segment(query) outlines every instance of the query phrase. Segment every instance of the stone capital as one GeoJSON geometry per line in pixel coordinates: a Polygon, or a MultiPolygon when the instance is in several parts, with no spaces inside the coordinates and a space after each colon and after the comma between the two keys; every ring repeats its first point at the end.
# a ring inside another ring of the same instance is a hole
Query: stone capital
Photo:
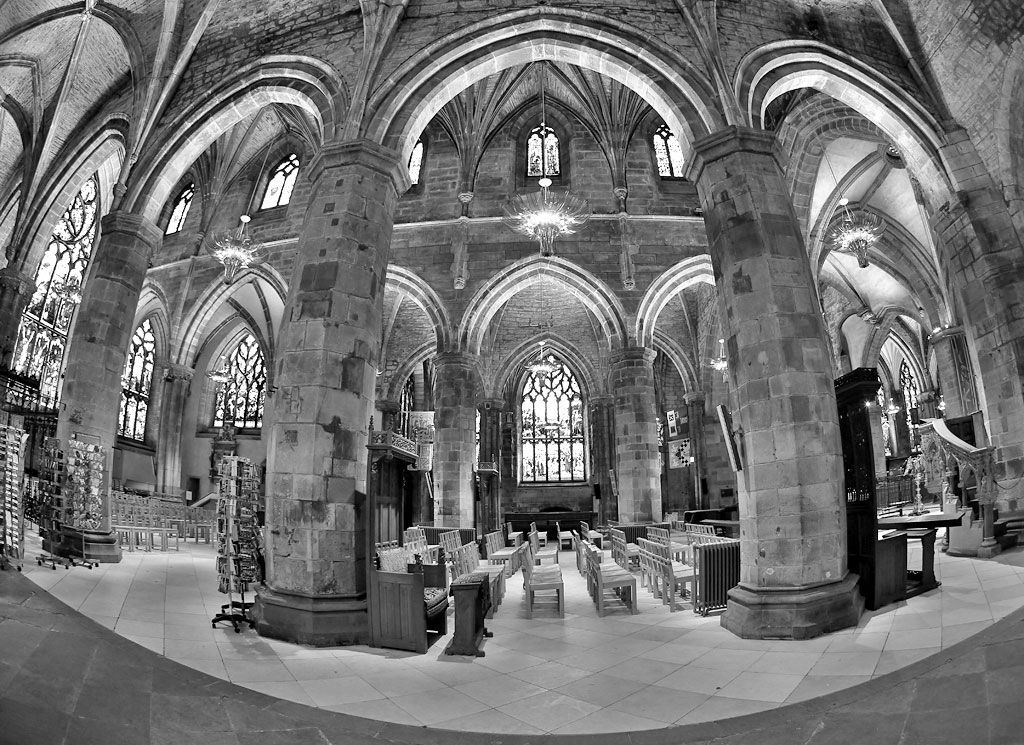
{"type": "Polygon", "coordinates": [[[158,246],[162,243],[163,233],[153,222],[142,216],[132,213],[117,210],[108,213],[101,218],[101,237],[108,237],[115,233],[121,233],[134,238],[145,247],[147,252],[158,246]]]}
{"type": "Polygon", "coordinates": [[[647,347],[625,347],[612,351],[610,358],[610,364],[613,368],[624,365],[641,362],[649,366],[652,366],[657,354],[654,349],[647,347]]]}
{"type": "Polygon", "coordinates": [[[398,195],[406,192],[411,184],[407,166],[401,161],[398,153],[369,140],[356,140],[352,141],[326,144],[316,154],[310,162],[309,179],[316,184],[328,171],[356,165],[374,170],[390,179],[398,195]]]}
{"type": "Polygon", "coordinates": [[[31,296],[34,291],[36,286],[34,278],[20,271],[12,266],[9,265],[0,270],[0,288],[12,290],[18,294],[27,297],[31,296]]]}
{"type": "Polygon", "coordinates": [[[445,367],[463,367],[469,369],[476,370],[479,364],[479,356],[468,352],[442,352],[435,355],[433,362],[436,370],[445,367]]]}
{"type": "Polygon", "coordinates": [[[693,144],[694,157],[688,166],[684,177],[695,183],[699,180],[706,166],[716,161],[737,153],[745,153],[773,157],[781,166],[783,158],[773,132],[736,125],[731,125],[696,140],[693,144]]]}
{"type": "Polygon", "coordinates": [[[500,398],[488,398],[480,401],[477,408],[482,411],[489,411],[498,412],[502,411],[505,405],[505,400],[500,398]]]}
{"type": "Polygon", "coordinates": [[[706,393],[703,391],[687,391],[683,396],[684,401],[687,405],[704,404],[706,400],[706,393]]]}
{"type": "Polygon", "coordinates": [[[164,363],[162,367],[163,371],[163,379],[166,381],[174,381],[179,380],[186,381],[190,381],[194,375],[195,371],[192,367],[176,363],[164,363]]]}

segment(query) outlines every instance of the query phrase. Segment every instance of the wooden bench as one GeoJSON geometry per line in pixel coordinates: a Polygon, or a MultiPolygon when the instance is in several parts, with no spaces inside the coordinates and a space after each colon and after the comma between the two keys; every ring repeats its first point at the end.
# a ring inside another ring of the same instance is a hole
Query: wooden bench
{"type": "Polygon", "coordinates": [[[380,550],[375,557],[375,568],[369,572],[369,614],[372,646],[409,650],[425,654],[428,647],[428,632],[447,634],[447,612],[449,605],[444,568],[443,564],[424,564],[418,559],[411,565],[406,562],[406,551],[399,546],[380,550]]]}
{"type": "Polygon", "coordinates": [[[559,618],[564,616],[565,595],[561,567],[556,564],[544,566],[537,565],[534,553],[535,538],[531,535],[531,540],[525,544],[525,554],[522,566],[523,570],[526,605],[526,617],[531,620],[537,592],[546,591],[555,591],[559,618]]]}
{"type": "Polygon", "coordinates": [[[489,597],[490,601],[490,608],[487,617],[492,617],[502,601],[505,590],[505,565],[497,565],[485,564],[480,561],[479,549],[476,543],[472,542],[457,548],[451,558],[450,568],[452,581],[464,575],[480,573],[488,576],[490,583],[489,597]]]}
{"type": "Polygon", "coordinates": [[[637,585],[636,578],[628,570],[624,569],[614,562],[603,562],[603,552],[587,543],[584,548],[588,570],[588,584],[592,589],[592,596],[597,607],[599,616],[604,617],[606,610],[606,592],[611,591],[629,607],[631,613],[636,615],[639,611],[637,604],[637,585]],[[623,597],[623,591],[627,591],[627,596],[623,597]]]}
{"type": "Polygon", "coordinates": [[[506,567],[506,575],[514,574],[519,569],[518,558],[515,547],[506,547],[504,544],[504,537],[501,531],[495,531],[485,536],[485,543],[487,555],[486,558],[490,564],[500,564],[506,567]]]}
{"type": "Polygon", "coordinates": [[[430,544],[423,529],[415,526],[405,530],[403,533],[403,544],[411,550],[421,553],[426,563],[437,563],[437,559],[440,548],[440,544],[430,544]]]}

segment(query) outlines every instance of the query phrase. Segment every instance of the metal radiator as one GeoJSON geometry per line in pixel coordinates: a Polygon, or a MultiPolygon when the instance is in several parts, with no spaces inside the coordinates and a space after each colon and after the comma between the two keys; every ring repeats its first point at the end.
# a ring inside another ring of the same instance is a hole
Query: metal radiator
{"type": "Polygon", "coordinates": [[[721,540],[694,545],[694,612],[706,617],[710,611],[727,607],[727,592],[738,584],[740,576],[740,541],[731,539],[721,540]]]}

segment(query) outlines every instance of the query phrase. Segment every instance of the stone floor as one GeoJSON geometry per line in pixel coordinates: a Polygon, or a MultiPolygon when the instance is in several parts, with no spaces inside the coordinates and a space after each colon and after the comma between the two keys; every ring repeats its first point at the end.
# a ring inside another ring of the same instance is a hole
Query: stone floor
{"type": "MultiPolygon", "coordinates": [[[[64,603],[137,644],[124,643],[41,593],[32,594],[11,571],[3,577],[21,601],[4,610],[0,624],[0,714],[19,701],[28,707],[57,708],[69,727],[87,726],[90,682],[110,686],[102,720],[120,697],[130,712],[155,693],[115,674],[123,663],[148,669],[142,680],[185,679],[192,696],[222,691],[209,714],[181,725],[238,735],[223,742],[247,742],[237,725],[256,713],[234,716],[231,707],[241,702],[297,717],[298,722],[349,722],[336,730],[354,735],[392,723],[436,728],[522,735],[601,733],[650,730],[763,712],[753,720],[792,724],[837,709],[831,698],[854,703],[890,687],[904,698],[877,698],[880,713],[895,705],[905,728],[917,721],[911,715],[932,705],[917,699],[915,677],[973,676],[961,699],[938,698],[941,710],[999,703],[1001,692],[987,690],[990,669],[1024,664],[1020,605],[1024,605],[1024,550],[987,561],[937,556],[941,589],[864,616],[858,628],[806,642],[740,640],[720,628],[718,617],[700,618],[687,609],[672,614],[643,590],[639,616],[620,608],[599,620],[569,552],[562,555],[568,599],[564,620],[545,610],[525,619],[521,583],[512,577],[483,658],[445,657],[443,637],[424,655],[362,647],[311,649],[210,627],[209,619],[225,599],[215,591],[213,553],[208,545],[189,543],[179,552],[128,553],[122,564],[54,571],[29,562],[24,575],[64,603]],[[991,652],[990,636],[1008,650],[1005,662],[991,652]],[[216,685],[216,680],[235,682],[253,693],[216,685]],[[321,715],[306,707],[290,708],[285,701],[321,708],[321,715]],[[369,719],[330,718],[334,711],[369,719]],[[136,644],[164,655],[147,657],[136,644]],[[175,666],[177,661],[208,677],[175,666]],[[961,670],[965,655],[975,661],[961,670]]],[[[702,730],[687,728],[655,742],[676,742],[702,730]]],[[[150,733],[153,743],[166,724],[150,712],[150,733]]],[[[293,733],[279,742],[323,742],[293,733]]],[[[11,742],[43,742],[34,737],[11,742]]]]}

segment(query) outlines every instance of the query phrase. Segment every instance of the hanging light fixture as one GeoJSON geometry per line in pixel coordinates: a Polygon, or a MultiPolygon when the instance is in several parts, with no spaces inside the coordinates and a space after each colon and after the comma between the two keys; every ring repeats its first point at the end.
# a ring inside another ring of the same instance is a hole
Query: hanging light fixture
{"type": "MultiPolygon", "coordinates": [[[[855,211],[849,207],[849,198],[842,197],[838,204],[842,211],[839,223],[829,231],[827,239],[834,250],[852,254],[856,257],[860,268],[869,267],[868,251],[884,231],[884,222],[880,215],[860,209],[855,211]]],[[[823,154],[827,166],[838,190],[840,184],[832,168],[826,149],[823,154]]]]}
{"type": "Polygon", "coordinates": [[[724,343],[724,339],[721,338],[718,340],[719,344],[719,352],[718,356],[710,359],[709,364],[713,369],[722,374],[725,379],[728,368],[728,361],[725,354],[724,343]]]}
{"type": "Polygon", "coordinates": [[[217,385],[223,385],[231,380],[231,373],[226,360],[223,355],[218,362],[217,366],[207,372],[207,377],[217,385]]]}
{"type": "Polygon", "coordinates": [[[545,377],[555,372],[557,367],[548,357],[545,348],[544,342],[539,342],[539,351],[535,358],[525,365],[526,369],[533,375],[538,376],[545,377]]]}
{"type": "MultiPolygon", "coordinates": [[[[263,260],[263,244],[253,239],[248,230],[248,224],[252,219],[247,213],[239,217],[240,225],[236,228],[215,234],[212,238],[210,251],[213,257],[224,266],[223,280],[224,284],[231,284],[239,272],[263,260]]],[[[269,142],[261,166],[254,180],[252,193],[248,205],[251,206],[254,202],[258,185],[265,170],[267,161],[271,148],[269,142]]]]}
{"type": "MultiPolygon", "coordinates": [[[[584,226],[590,219],[591,211],[587,201],[567,191],[550,189],[552,182],[542,167],[541,178],[537,181],[541,191],[527,194],[515,194],[504,207],[503,221],[506,226],[539,242],[541,256],[554,256],[554,241],[561,236],[572,234],[584,226]]],[[[546,104],[544,84],[545,69],[543,61],[540,74],[541,130],[542,150],[546,141],[546,104]]]]}

